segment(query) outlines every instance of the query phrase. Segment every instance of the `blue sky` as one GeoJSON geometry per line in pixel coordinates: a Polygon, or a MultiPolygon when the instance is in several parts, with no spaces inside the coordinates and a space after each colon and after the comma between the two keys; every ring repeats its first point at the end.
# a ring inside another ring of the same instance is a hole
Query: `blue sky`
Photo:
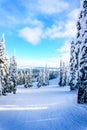
{"type": "Polygon", "coordinates": [[[80,5],[80,0],[29,0],[14,0],[16,1],[8,0],[0,0],[0,36],[2,36],[3,31],[5,35],[5,42],[9,57],[13,54],[14,50],[16,50],[16,55],[18,66],[45,66],[46,64],[50,67],[58,67],[59,65],[59,60],[62,59],[66,62],[69,58],[69,53],[70,41],[75,40],[76,40],[76,22],[78,17],[80,5]]]}

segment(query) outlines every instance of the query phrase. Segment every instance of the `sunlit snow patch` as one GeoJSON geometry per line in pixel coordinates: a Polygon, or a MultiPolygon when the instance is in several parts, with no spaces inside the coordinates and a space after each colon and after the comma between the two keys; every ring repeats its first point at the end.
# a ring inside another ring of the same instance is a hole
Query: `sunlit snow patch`
{"type": "Polygon", "coordinates": [[[19,110],[17,111],[24,110],[44,110],[49,108],[45,106],[43,107],[39,106],[41,107],[36,106],[38,107],[9,107],[11,108],[7,107],[7,108],[2,107],[1,106],[0,111],[9,111],[12,110],[10,111],[19,110]]]}

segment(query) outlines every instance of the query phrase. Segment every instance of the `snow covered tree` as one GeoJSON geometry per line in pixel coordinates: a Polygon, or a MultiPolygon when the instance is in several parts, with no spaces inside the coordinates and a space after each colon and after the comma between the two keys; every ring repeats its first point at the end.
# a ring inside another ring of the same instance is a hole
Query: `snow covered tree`
{"type": "Polygon", "coordinates": [[[9,72],[9,63],[7,54],[5,48],[5,41],[4,34],[2,34],[2,38],[0,42],[0,70],[1,80],[2,86],[2,90],[1,90],[3,95],[7,94],[6,93],[7,85],[7,80],[9,72]]]}
{"type": "Polygon", "coordinates": [[[47,66],[46,64],[45,71],[45,85],[49,85],[49,71],[47,67],[47,66]]]}
{"type": "Polygon", "coordinates": [[[60,65],[59,76],[59,84],[58,82],[59,86],[62,86],[62,82],[63,78],[62,80],[63,76],[63,72],[62,63],[63,65],[62,61],[60,61],[60,65]]]}
{"type": "MultiPolygon", "coordinates": [[[[83,17],[82,16],[82,11],[81,9],[77,22],[77,42],[75,44],[75,69],[76,73],[75,82],[75,88],[78,88],[79,84],[79,74],[80,60],[80,48],[82,41],[83,34],[82,31],[83,31],[82,26],[83,17]]],[[[81,5],[82,7],[82,2],[84,1],[81,0],[81,5]]]]}
{"type": "Polygon", "coordinates": [[[17,81],[17,77],[18,79],[17,74],[17,64],[15,54],[10,58],[10,69],[9,67],[10,78],[9,76],[10,80],[9,78],[10,83],[11,91],[13,91],[14,95],[16,93],[17,81]]]}
{"type": "Polygon", "coordinates": [[[75,44],[72,40],[71,44],[70,55],[70,76],[69,81],[70,89],[73,90],[75,89],[75,73],[76,75],[75,68],[75,44]]]}
{"type": "Polygon", "coordinates": [[[20,85],[24,84],[24,73],[21,71],[19,71],[18,74],[18,84],[20,85]]]}
{"type": "Polygon", "coordinates": [[[66,69],[65,64],[65,62],[63,62],[62,71],[62,86],[66,86],[66,72],[65,67],[66,69]]]}
{"type": "Polygon", "coordinates": [[[79,82],[79,61],[80,49],[80,45],[82,41],[82,32],[81,28],[82,16],[82,12],[81,10],[77,23],[77,41],[76,42],[72,42],[71,45],[71,50],[70,65],[70,80],[69,85],[70,83],[70,89],[73,90],[77,88],[78,88],[79,82]]]}
{"type": "Polygon", "coordinates": [[[69,84],[69,76],[70,70],[68,62],[65,68],[65,74],[66,82],[66,86],[70,85],[69,84]]]}
{"type": "Polygon", "coordinates": [[[32,75],[33,77],[32,69],[30,69],[28,73],[28,71],[26,71],[25,78],[25,87],[27,88],[28,87],[32,87],[32,75]]]}
{"type": "Polygon", "coordinates": [[[38,80],[38,83],[37,84],[38,88],[42,86],[43,83],[42,72],[40,69],[38,80]]]}
{"type": "Polygon", "coordinates": [[[85,0],[81,0],[81,7],[80,20],[79,18],[80,24],[80,34],[79,38],[80,37],[79,39],[81,39],[80,46],[79,61],[79,81],[78,96],[78,103],[83,103],[87,102],[87,1],[85,0]]]}
{"type": "Polygon", "coordinates": [[[67,64],[65,62],[61,61],[60,60],[60,64],[59,77],[59,86],[67,86],[69,82],[69,68],[67,64]]]}
{"type": "Polygon", "coordinates": [[[43,69],[42,72],[42,85],[45,86],[45,75],[46,77],[45,73],[45,69],[43,69]]]}
{"type": "Polygon", "coordinates": [[[38,86],[39,87],[49,85],[49,71],[47,67],[47,64],[46,67],[42,70],[40,70],[38,81],[37,87],[38,86]]]}
{"type": "Polygon", "coordinates": [[[29,74],[29,87],[32,87],[33,84],[32,83],[33,72],[32,69],[30,69],[29,74]]]}
{"type": "Polygon", "coordinates": [[[29,72],[27,70],[25,73],[25,86],[24,84],[25,88],[27,88],[29,87],[29,72]]]}
{"type": "Polygon", "coordinates": [[[9,63],[8,54],[6,52],[5,59],[5,63],[4,61],[5,67],[6,77],[5,78],[6,90],[8,93],[9,91],[9,70],[10,64],[9,63]]]}
{"type": "Polygon", "coordinates": [[[49,85],[49,71],[47,67],[47,64],[46,66],[42,71],[42,85],[44,86],[49,85]]]}
{"type": "Polygon", "coordinates": [[[49,85],[49,72],[47,68],[47,65],[42,71],[42,85],[44,86],[49,85]]]}

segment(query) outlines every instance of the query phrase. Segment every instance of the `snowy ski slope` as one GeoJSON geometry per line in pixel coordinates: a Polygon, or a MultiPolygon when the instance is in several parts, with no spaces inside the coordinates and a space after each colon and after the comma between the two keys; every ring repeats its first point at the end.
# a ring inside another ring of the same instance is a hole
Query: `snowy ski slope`
{"type": "Polygon", "coordinates": [[[0,96],[0,130],[87,130],[87,104],[78,105],[76,101],[77,99],[77,92],[75,91],[70,91],[69,87],[63,87],[59,88],[58,85],[58,80],[56,79],[50,81],[50,85],[46,87],[46,86],[39,88],[36,87],[36,83],[34,83],[34,87],[29,89],[30,88],[27,89],[22,86],[21,88],[19,85],[16,95],[12,94],[8,94],[7,96],[0,96]]]}

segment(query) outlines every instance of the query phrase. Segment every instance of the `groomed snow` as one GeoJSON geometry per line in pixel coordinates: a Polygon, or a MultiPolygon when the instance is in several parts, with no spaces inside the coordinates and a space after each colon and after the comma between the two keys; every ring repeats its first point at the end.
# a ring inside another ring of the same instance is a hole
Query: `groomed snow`
{"type": "Polygon", "coordinates": [[[7,96],[0,96],[0,130],[87,130],[87,104],[83,104],[81,105],[77,104],[76,99],[77,101],[77,92],[75,91],[70,91],[69,87],[63,87],[59,88],[58,85],[58,80],[56,79],[50,81],[50,85],[46,87],[46,86],[39,88],[36,87],[36,83],[34,83],[34,87],[29,89],[30,88],[24,88],[20,86],[18,86],[17,94],[16,95],[12,94],[7,94],[7,96]]]}

